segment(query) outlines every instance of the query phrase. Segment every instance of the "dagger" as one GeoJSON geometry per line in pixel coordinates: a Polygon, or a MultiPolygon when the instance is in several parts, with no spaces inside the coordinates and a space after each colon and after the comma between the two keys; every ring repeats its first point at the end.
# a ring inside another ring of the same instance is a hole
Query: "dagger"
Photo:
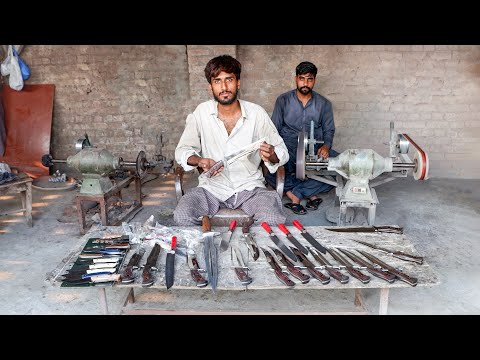
{"type": "Polygon", "coordinates": [[[334,268],[334,266],[330,264],[326,258],[318,252],[318,250],[307,246],[308,249],[314,258],[316,260],[322,265],[323,265],[326,271],[334,278],[338,281],[343,284],[348,283],[349,279],[349,276],[345,275],[338,270],[334,268]]]}
{"type": "Polygon", "coordinates": [[[201,288],[206,286],[208,285],[208,281],[200,274],[200,270],[201,270],[197,261],[195,252],[192,250],[188,250],[187,253],[187,263],[190,269],[190,272],[193,279],[196,283],[196,286],[201,288]]]}
{"type": "Polygon", "coordinates": [[[371,248],[379,250],[399,259],[406,261],[409,261],[414,262],[419,264],[423,264],[423,262],[424,258],[420,256],[416,256],[409,254],[406,253],[402,251],[394,251],[381,247],[362,241],[353,239],[351,239],[355,241],[371,248]]]}
{"type": "Polygon", "coordinates": [[[268,223],[264,222],[263,221],[261,225],[269,234],[270,238],[284,254],[290,257],[293,261],[297,262],[299,260],[298,259],[292,251],[282,242],[280,240],[273,232],[268,223]]]}
{"type": "Polygon", "coordinates": [[[294,237],[286,227],[284,224],[278,224],[278,228],[284,233],[289,241],[294,245],[304,254],[308,254],[308,250],[294,237]]]}
{"type": "Polygon", "coordinates": [[[326,250],[324,246],[323,246],[316,240],[315,240],[311,234],[307,232],[307,231],[299,221],[295,220],[293,220],[292,224],[300,230],[303,237],[313,246],[319,251],[324,254],[326,254],[326,250]]]}
{"type": "Polygon", "coordinates": [[[291,288],[295,286],[295,284],[286,274],[282,272],[282,270],[280,266],[275,260],[273,256],[266,249],[262,248],[261,249],[265,256],[269,265],[272,267],[277,278],[286,286],[291,288]]]}
{"type": "Polygon", "coordinates": [[[295,248],[291,247],[292,251],[297,255],[300,260],[305,266],[311,275],[321,282],[323,284],[328,284],[330,281],[330,277],[325,275],[316,269],[315,268],[314,264],[308,259],[306,257],[302,252],[295,248]]]}
{"type": "Polygon", "coordinates": [[[293,276],[299,280],[300,280],[302,284],[307,284],[310,280],[310,276],[306,274],[303,273],[300,269],[296,268],[294,264],[279,250],[272,247],[269,248],[275,253],[275,254],[281,263],[286,266],[287,271],[293,276]]]}
{"type": "Polygon", "coordinates": [[[168,289],[173,286],[174,281],[175,259],[175,249],[177,240],[177,236],[172,236],[171,243],[171,250],[167,252],[166,259],[165,274],[166,288],[168,289]]]}
{"type": "Polygon", "coordinates": [[[365,284],[370,282],[371,279],[370,276],[364,274],[360,271],[359,270],[354,268],[343,256],[336,252],[331,248],[327,248],[327,252],[338,262],[345,267],[349,274],[361,281],[361,282],[365,284]]]}
{"type": "Polygon", "coordinates": [[[339,248],[336,249],[340,251],[343,253],[351,259],[362,266],[365,266],[367,271],[373,275],[382,279],[390,283],[394,283],[396,276],[388,271],[384,271],[380,269],[375,267],[370,263],[369,263],[353,253],[345,249],[339,248]]]}
{"type": "Polygon", "coordinates": [[[372,262],[377,264],[386,269],[393,274],[403,281],[414,287],[418,284],[418,279],[410,276],[404,273],[385,263],[379,259],[372,255],[361,250],[356,249],[356,251],[363,255],[364,256],[372,262]]]}

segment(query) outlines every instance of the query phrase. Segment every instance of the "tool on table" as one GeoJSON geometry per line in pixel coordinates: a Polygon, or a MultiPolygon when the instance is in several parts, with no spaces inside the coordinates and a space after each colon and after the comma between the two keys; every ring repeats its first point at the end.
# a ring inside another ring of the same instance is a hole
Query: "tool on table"
{"type": "Polygon", "coordinates": [[[366,270],[373,275],[382,279],[390,283],[392,283],[395,281],[396,277],[395,275],[387,271],[383,271],[383,270],[377,267],[375,267],[370,263],[364,260],[358,256],[351,252],[345,249],[339,248],[336,249],[340,251],[350,258],[350,259],[354,261],[360,265],[366,267],[366,270]]]}
{"type": "Polygon", "coordinates": [[[292,251],[275,235],[270,227],[267,222],[262,222],[261,227],[269,233],[270,238],[281,251],[291,259],[297,263],[298,259],[292,251]]]}
{"type": "Polygon", "coordinates": [[[286,286],[291,288],[295,286],[295,284],[288,276],[288,275],[283,272],[279,264],[277,263],[272,254],[262,247],[261,249],[265,256],[268,263],[274,271],[275,274],[278,279],[286,286]]]}
{"type": "Polygon", "coordinates": [[[270,247],[270,248],[274,253],[281,263],[286,266],[287,271],[293,276],[299,280],[300,280],[302,284],[307,284],[310,280],[310,276],[308,275],[303,273],[300,269],[296,268],[294,264],[279,250],[272,247],[270,247]]]}
{"type": "Polygon", "coordinates": [[[361,281],[361,282],[365,284],[369,282],[370,282],[371,279],[369,275],[364,274],[359,270],[353,267],[353,265],[346,259],[341,255],[331,248],[327,248],[327,252],[338,262],[345,267],[349,274],[361,281]]]}
{"type": "Polygon", "coordinates": [[[304,254],[308,254],[308,250],[294,237],[286,227],[284,224],[278,224],[278,228],[284,233],[289,241],[304,254]]]}
{"type": "Polygon", "coordinates": [[[330,281],[330,277],[325,275],[316,269],[313,263],[299,250],[295,248],[291,247],[292,250],[295,254],[300,260],[300,261],[306,268],[311,275],[318,280],[323,284],[328,284],[330,281]]]}
{"type": "Polygon", "coordinates": [[[326,250],[324,246],[323,246],[316,240],[313,237],[303,226],[298,220],[293,220],[292,224],[299,230],[300,230],[303,237],[313,246],[319,251],[324,254],[326,254],[326,250]]]}
{"type": "Polygon", "coordinates": [[[337,227],[325,228],[326,230],[338,232],[353,232],[376,233],[388,233],[403,234],[403,228],[398,226],[389,225],[387,226],[347,226],[337,227]]]}
{"type": "Polygon", "coordinates": [[[206,178],[210,178],[214,172],[218,170],[221,167],[227,165],[227,166],[232,164],[236,161],[242,157],[250,154],[254,152],[259,149],[261,145],[265,140],[265,137],[261,139],[244,147],[233,153],[224,157],[224,159],[218,161],[207,171],[200,174],[199,178],[205,177],[206,178]]]}
{"type": "Polygon", "coordinates": [[[223,236],[220,245],[220,252],[223,252],[227,250],[229,246],[230,240],[232,236],[234,230],[236,226],[236,220],[232,220],[229,226],[229,228],[225,236],[223,236]]]}
{"type": "Polygon", "coordinates": [[[158,269],[156,266],[157,260],[160,253],[161,246],[157,243],[156,242],[150,253],[144,266],[143,265],[142,280],[142,287],[147,287],[152,286],[155,280],[153,276],[152,271],[157,271],[158,269]]]}
{"type": "Polygon", "coordinates": [[[356,249],[357,253],[358,252],[367,258],[367,259],[376,264],[387,270],[403,281],[414,287],[418,284],[418,279],[410,276],[399,270],[387,264],[376,257],[364,251],[356,249]]]}
{"type": "Polygon", "coordinates": [[[259,254],[259,249],[257,244],[249,230],[250,229],[250,225],[246,222],[245,222],[242,227],[242,234],[250,253],[252,256],[254,261],[258,260],[259,254]]]}
{"type": "Polygon", "coordinates": [[[316,261],[318,261],[332,277],[338,281],[343,284],[348,283],[349,279],[349,276],[345,275],[338,270],[331,264],[328,261],[317,249],[310,247],[306,246],[316,261]]]}
{"type": "Polygon", "coordinates": [[[217,287],[218,273],[218,251],[214,243],[214,234],[211,230],[211,225],[209,216],[203,216],[202,221],[203,236],[204,240],[204,254],[206,269],[208,275],[208,279],[212,288],[212,291],[215,293],[217,287]]]}
{"type": "Polygon", "coordinates": [[[73,264],[72,268],[67,270],[68,271],[77,271],[81,270],[98,269],[107,269],[116,268],[118,263],[116,262],[114,263],[102,263],[83,265],[84,264],[79,265],[76,263],[73,264]]]}
{"type": "Polygon", "coordinates": [[[134,270],[138,269],[138,266],[142,257],[146,250],[142,247],[136,252],[132,255],[126,267],[122,270],[121,275],[121,282],[124,283],[130,283],[134,281],[135,277],[133,271],[134,270]]]}
{"type": "Polygon", "coordinates": [[[171,250],[167,252],[166,258],[165,273],[166,288],[168,289],[173,286],[174,281],[175,261],[175,257],[177,238],[176,236],[172,236],[171,243],[171,250]]]}
{"type": "Polygon", "coordinates": [[[368,243],[363,241],[353,239],[351,239],[355,241],[371,248],[379,250],[399,259],[406,261],[414,262],[419,264],[423,264],[424,258],[420,256],[416,256],[406,253],[402,251],[395,251],[391,250],[368,243]]]}
{"type": "Polygon", "coordinates": [[[120,274],[98,274],[96,275],[92,275],[83,277],[78,277],[78,275],[75,279],[74,277],[67,278],[64,280],[62,282],[74,285],[90,284],[94,284],[112,282],[118,282],[120,279],[120,274]]]}
{"type": "Polygon", "coordinates": [[[199,273],[202,271],[206,271],[199,267],[195,252],[192,250],[190,248],[187,252],[187,263],[189,267],[191,276],[196,283],[196,286],[201,288],[206,286],[208,285],[208,281],[199,273]]]}
{"type": "Polygon", "coordinates": [[[253,280],[248,274],[249,269],[245,264],[240,250],[237,245],[233,244],[231,246],[231,257],[232,265],[236,274],[242,285],[249,285],[253,280]]]}

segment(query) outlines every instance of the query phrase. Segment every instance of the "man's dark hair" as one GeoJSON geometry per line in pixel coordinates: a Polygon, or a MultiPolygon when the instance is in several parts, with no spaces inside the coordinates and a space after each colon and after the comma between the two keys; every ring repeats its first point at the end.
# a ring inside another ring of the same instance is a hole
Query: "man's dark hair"
{"type": "Polygon", "coordinates": [[[235,74],[237,80],[241,79],[240,78],[241,70],[241,65],[239,61],[229,55],[221,55],[211,59],[207,64],[204,70],[206,79],[207,79],[208,83],[211,83],[211,79],[217,77],[220,72],[233,73],[235,74]]]}
{"type": "Polygon", "coordinates": [[[317,68],[313,63],[306,61],[304,61],[297,65],[296,70],[296,76],[301,75],[309,73],[316,77],[318,69],[317,68]]]}

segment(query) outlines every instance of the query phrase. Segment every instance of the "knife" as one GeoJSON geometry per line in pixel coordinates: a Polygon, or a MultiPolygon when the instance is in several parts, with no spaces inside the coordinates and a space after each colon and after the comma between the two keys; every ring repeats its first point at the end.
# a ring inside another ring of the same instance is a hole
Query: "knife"
{"type": "Polygon", "coordinates": [[[204,248],[203,246],[206,269],[208,275],[208,279],[214,293],[216,292],[218,277],[218,252],[213,239],[214,234],[211,230],[211,225],[209,217],[205,215],[202,219],[202,226],[204,242],[204,248]]]}
{"type": "Polygon", "coordinates": [[[261,249],[265,256],[269,265],[272,267],[277,278],[285,285],[290,288],[294,287],[295,283],[289,278],[287,274],[283,273],[281,268],[279,264],[275,261],[274,257],[266,249],[262,248],[261,249]]]}
{"type": "Polygon", "coordinates": [[[416,256],[408,254],[402,251],[394,251],[371,244],[363,241],[353,239],[351,239],[355,241],[371,248],[379,250],[399,259],[406,261],[414,262],[419,264],[423,264],[423,262],[424,258],[420,256],[416,256]]]}
{"type": "Polygon", "coordinates": [[[273,232],[268,223],[264,222],[263,221],[261,225],[269,234],[270,238],[284,254],[290,257],[293,261],[297,262],[299,260],[298,259],[292,251],[282,242],[280,240],[273,232]]]}
{"type": "Polygon", "coordinates": [[[307,231],[299,221],[295,220],[293,220],[292,224],[298,229],[300,230],[303,237],[313,246],[322,253],[326,255],[326,250],[324,246],[323,246],[316,240],[315,240],[311,234],[307,232],[307,231]]]}
{"type": "Polygon", "coordinates": [[[294,237],[286,227],[284,224],[278,224],[278,228],[284,233],[289,241],[294,245],[304,254],[308,254],[308,250],[294,237]]]}
{"type": "Polygon", "coordinates": [[[157,260],[160,253],[161,247],[158,243],[155,243],[147,258],[145,265],[143,266],[142,279],[142,287],[147,287],[151,286],[155,282],[155,278],[153,276],[152,271],[157,271],[158,269],[156,266],[157,260]]]}
{"type": "Polygon", "coordinates": [[[124,283],[130,283],[134,281],[135,277],[133,271],[134,269],[138,269],[138,265],[142,257],[145,252],[145,248],[140,248],[137,252],[133,254],[129,261],[127,265],[123,270],[121,274],[121,282],[124,283]]]}
{"type": "Polygon", "coordinates": [[[392,273],[400,279],[400,280],[405,282],[412,286],[416,286],[418,282],[418,279],[410,276],[404,273],[385,263],[379,259],[372,255],[361,250],[356,249],[356,251],[363,255],[364,256],[372,262],[375,263],[385,269],[392,273]]]}
{"type": "Polygon", "coordinates": [[[230,240],[232,236],[234,230],[236,226],[236,220],[232,220],[229,226],[229,228],[226,234],[226,236],[222,237],[222,239],[220,245],[220,252],[223,252],[227,250],[229,246],[230,240]]]}
{"type": "Polygon", "coordinates": [[[301,251],[295,248],[291,247],[292,251],[297,255],[300,260],[304,265],[312,276],[318,280],[323,284],[328,284],[330,281],[330,277],[325,275],[316,269],[315,268],[314,264],[308,259],[306,257],[301,251]]]}
{"type": "Polygon", "coordinates": [[[326,229],[326,230],[338,232],[369,232],[386,233],[390,233],[403,234],[403,228],[398,226],[363,226],[359,227],[347,226],[345,227],[324,228],[326,229]]]}
{"type": "Polygon", "coordinates": [[[193,250],[189,249],[187,252],[187,263],[190,269],[190,272],[193,279],[196,283],[196,286],[201,288],[207,286],[208,282],[200,273],[201,270],[197,261],[195,252],[193,250]]]}
{"type": "Polygon", "coordinates": [[[383,270],[377,267],[375,267],[370,263],[369,263],[353,253],[345,249],[339,248],[336,249],[340,251],[350,258],[350,259],[354,261],[362,266],[365,266],[367,271],[373,275],[382,279],[390,283],[392,283],[395,281],[396,277],[395,275],[387,271],[383,271],[383,270]]]}
{"type": "Polygon", "coordinates": [[[242,227],[242,234],[243,236],[247,246],[255,262],[258,259],[259,255],[259,249],[257,244],[249,230],[250,226],[247,222],[245,222],[242,227]]]}
{"type": "Polygon", "coordinates": [[[232,244],[231,249],[231,259],[234,270],[236,274],[242,285],[249,285],[253,280],[248,274],[249,269],[245,264],[240,250],[237,246],[232,244]]]}
{"type": "Polygon", "coordinates": [[[371,279],[370,276],[364,274],[360,271],[352,266],[348,260],[347,260],[342,256],[331,248],[327,248],[328,253],[338,262],[345,267],[349,274],[361,281],[364,284],[369,283],[371,279]]]}
{"type": "Polygon", "coordinates": [[[174,281],[175,259],[175,249],[177,240],[177,236],[172,236],[171,243],[171,250],[167,252],[166,259],[165,275],[166,287],[168,289],[173,286],[174,281]]]}
{"type": "Polygon", "coordinates": [[[287,271],[293,276],[299,280],[300,280],[302,284],[307,284],[310,280],[310,276],[306,274],[305,274],[299,269],[295,267],[295,266],[280,250],[270,247],[270,248],[275,254],[281,263],[286,266],[287,271]]]}
{"type": "Polygon", "coordinates": [[[307,247],[314,258],[316,260],[321,264],[330,275],[338,281],[343,284],[348,283],[349,279],[349,276],[345,275],[338,270],[334,268],[334,266],[330,264],[326,258],[318,252],[318,250],[307,246],[307,247]]]}

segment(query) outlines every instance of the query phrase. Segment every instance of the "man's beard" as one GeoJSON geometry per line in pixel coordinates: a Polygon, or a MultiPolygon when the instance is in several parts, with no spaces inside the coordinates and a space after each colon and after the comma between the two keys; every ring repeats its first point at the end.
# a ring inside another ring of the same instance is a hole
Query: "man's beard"
{"type": "Polygon", "coordinates": [[[305,95],[310,94],[308,93],[312,92],[312,89],[307,86],[304,86],[300,88],[298,86],[297,89],[298,91],[305,95]]]}
{"type": "Polygon", "coordinates": [[[232,98],[225,100],[221,99],[220,96],[215,95],[217,94],[212,94],[214,95],[214,99],[219,103],[223,105],[228,105],[233,104],[237,99],[238,93],[239,92],[235,90],[232,94],[233,95],[232,98]]]}

